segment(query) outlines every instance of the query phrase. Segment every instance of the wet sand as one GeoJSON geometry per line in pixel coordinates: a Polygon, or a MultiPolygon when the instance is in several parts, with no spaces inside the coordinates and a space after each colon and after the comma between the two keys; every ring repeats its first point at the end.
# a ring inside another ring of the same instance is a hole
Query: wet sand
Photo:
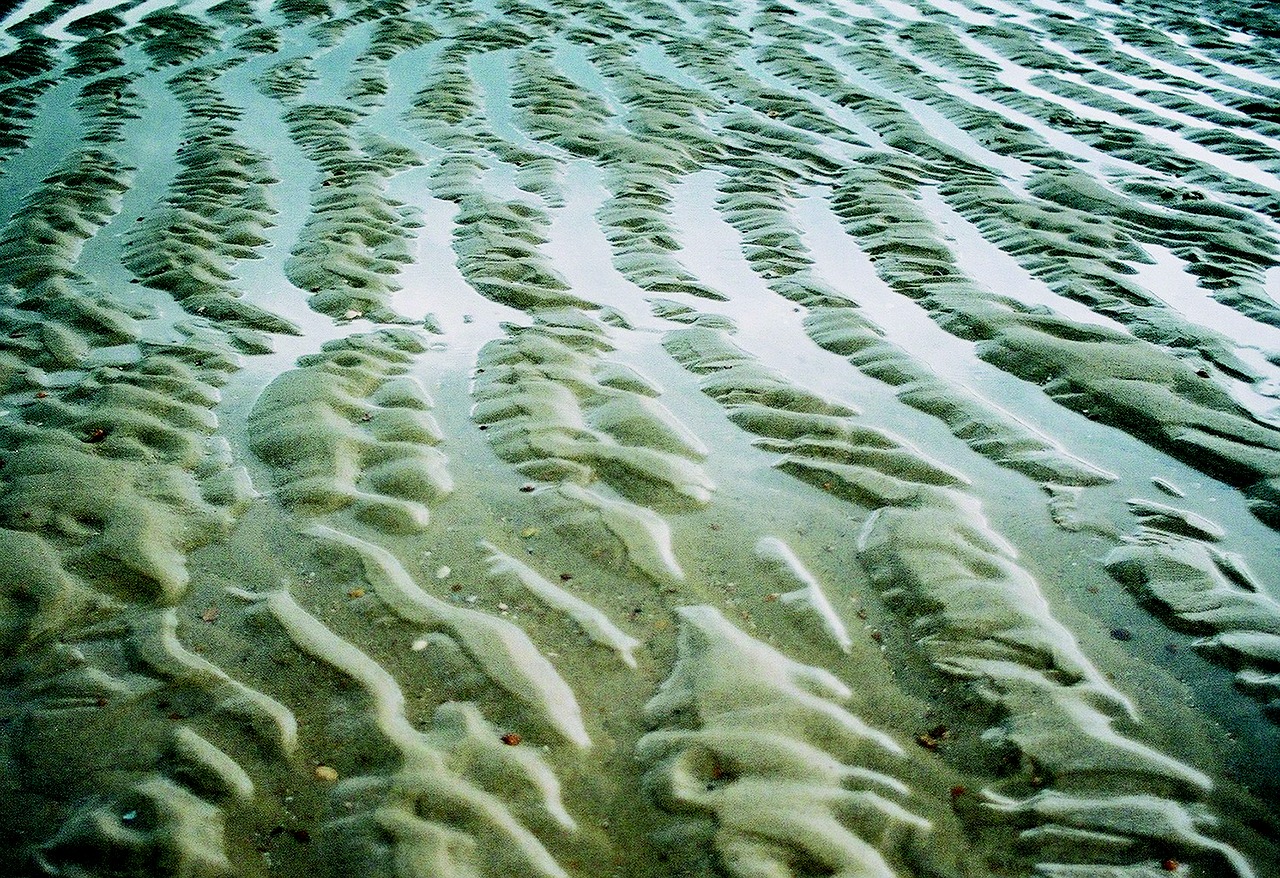
{"type": "Polygon", "coordinates": [[[1280,18],[1233,4],[1032,0],[373,2],[338,0],[28,0],[0,21],[0,680],[0,874],[219,878],[223,876],[903,878],[1235,876],[1280,874],[1280,229],[1280,18]]]}

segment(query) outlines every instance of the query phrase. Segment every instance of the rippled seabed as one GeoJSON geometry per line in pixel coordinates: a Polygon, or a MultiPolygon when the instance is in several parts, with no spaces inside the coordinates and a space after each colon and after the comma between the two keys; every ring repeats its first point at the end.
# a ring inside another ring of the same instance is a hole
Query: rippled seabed
{"type": "Polygon", "coordinates": [[[1019,0],[400,2],[34,2],[10,10],[0,71],[0,385],[0,874],[68,876],[502,876],[1046,876],[1060,878],[1277,875],[1280,628],[1280,28],[1267,3],[1019,0]]]}

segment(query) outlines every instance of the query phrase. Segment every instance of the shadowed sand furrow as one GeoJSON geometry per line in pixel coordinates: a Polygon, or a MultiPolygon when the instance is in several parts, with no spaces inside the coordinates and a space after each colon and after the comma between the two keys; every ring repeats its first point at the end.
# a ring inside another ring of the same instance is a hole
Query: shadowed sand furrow
{"type": "Polygon", "coordinates": [[[240,111],[224,101],[214,84],[219,69],[192,67],[168,81],[190,116],[177,164],[182,168],[175,177],[166,204],[146,217],[127,240],[123,262],[144,285],[172,294],[188,312],[252,330],[296,334],[300,331],[294,322],[241,300],[232,269],[238,260],[259,258],[258,249],[269,242],[263,234],[275,212],[266,192],[275,181],[267,157],[236,141],[229,125],[240,117],[240,111]]]}
{"type": "Polygon", "coordinates": [[[197,17],[169,9],[163,9],[151,13],[142,18],[130,31],[140,36],[140,45],[155,67],[176,66],[199,59],[217,50],[221,45],[216,26],[197,17]]]}
{"type": "Polygon", "coordinates": [[[759,276],[770,281],[771,290],[808,308],[805,329],[814,341],[831,352],[849,356],[859,370],[899,388],[898,397],[906,404],[944,420],[956,436],[995,462],[1038,479],[1065,484],[1092,485],[1112,481],[1115,477],[1071,455],[968,389],[940,379],[927,365],[914,360],[885,337],[885,331],[861,315],[850,303],[809,271],[812,261],[797,229],[791,224],[786,204],[795,195],[785,183],[771,187],[756,176],[750,184],[728,186],[718,205],[743,236],[743,253],[759,276]]]}
{"type": "Polygon", "coordinates": [[[807,870],[834,876],[892,878],[899,873],[889,861],[926,861],[930,822],[909,810],[909,788],[888,772],[905,751],[888,735],[867,725],[839,705],[851,695],[844,683],[820,668],[800,664],[736,629],[712,606],[681,607],[678,656],[672,672],[645,709],[647,719],[658,728],[640,739],[637,754],[646,767],[644,787],[663,809],[679,816],[661,833],[678,864],[695,869],[707,858],[730,875],[790,874],[789,864],[804,863],[807,870]]]}
{"type": "Polygon", "coordinates": [[[498,303],[523,310],[569,306],[589,308],[591,304],[571,292],[567,284],[537,247],[547,241],[544,231],[549,219],[542,210],[519,201],[500,201],[480,193],[463,197],[455,221],[454,245],[459,270],[470,285],[482,295],[498,303]]]}
{"type": "Polygon", "coordinates": [[[447,705],[437,712],[431,732],[423,733],[412,727],[404,715],[404,697],[395,679],[371,658],[336,635],[298,605],[286,591],[266,595],[240,594],[245,598],[262,602],[300,649],[354,680],[364,690],[375,729],[400,754],[401,766],[387,774],[348,778],[334,789],[334,797],[351,802],[346,814],[325,825],[331,875],[354,868],[409,878],[427,867],[443,875],[533,875],[557,878],[565,874],[535,836],[515,819],[502,799],[469,783],[455,771],[487,762],[490,772],[510,775],[547,798],[544,806],[569,830],[574,825],[559,803],[558,786],[536,757],[509,757],[491,738],[498,737],[468,705],[447,705]],[[491,752],[485,753],[479,743],[489,737],[491,752]]]}
{"type": "Polygon", "coordinates": [[[473,418],[484,426],[499,455],[516,464],[522,474],[538,480],[587,484],[600,480],[633,502],[658,509],[698,507],[709,503],[713,486],[696,462],[707,453],[697,438],[652,396],[627,386],[638,379],[598,356],[611,347],[603,327],[587,316],[568,313],[539,313],[538,322],[508,339],[488,344],[481,352],[475,388],[473,418]]]}
{"type": "MultiPolygon", "coordinates": [[[[417,732],[404,715],[404,698],[395,679],[374,660],[302,609],[285,591],[264,598],[296,646],[357,680],[368,692],[376,725],[402,759],[399,769],[347,779],[334,788],[334,814],[320,839],[335,873],[354,868],[408,876],[427,866],[444,874],[565,874],[526,825],[543,825],[549,817],[561,832],[575,827],[560,801],[559,781],[533,750],[512,751],[474,705],[448,702],[437,708],[430,731],[417,732]]],[[[418,383],[404,374],[423,346],[406,330],[384,330],[332,343],[271,384],[249,418],[262,424],[254,451],[281,470],[280,498],[300,515],[324,514],[351,504],[355,517],[388,533],[419,531],[428,525],[427,501],[440,501],[453,487],[442,456],[431,446],[442,437],[427,411],[432,403],[418,383]]],[[[421,589],[397,559],[384,548],[326,525],[314,524],[306,531],[333,552],[357,558],[362,586],[348,591],[358,598],[367,586],[392,614],[426,635],[414,641],[413,650],[459,650],[490,682],[519,705],[527,727],[549,729],[578,748],[590,745],[573,693],[520,628],[506,620],[436,598],[421,589]]]]}
{"type": "Polygon", "coordinates": [[[40,36],[27,35],[0,58],[0,100],[5,111],[0,126],[0,162],[6,161],[15,153],[23,149],[29,141],[31,124],[41,99],[56,83],[56,77],[51,75],[58,65],[58,58],[54,43],[40,36]]]}
{"type": "Polygon", "coordinates": [[[384,330],[378,333],[328,342],[320,353],[301,358],[299,368],[281,375],[266,388],[248,418],[253,453],[276,469],[277,497],[289,508],[303,514],[318,515],[350,507],[356,519],[390,533],[409,533],[424,530],[430,519],[430,506],[450,494],[452,482],[444,455],[433,446],[443,438],[429,411],[433,401],[415,379],[406,375],[414,355],[425,350],[420,340],[408,330],[384,330]]]}
{"type": "MultiPolygon", "coordinates": [[[[1035,581],[1017,563],[1013,549],[985,523],[978,504],[962,492],[965,482],[887,435],[861,430],[832,413],[790,410],[766,399],[751,403],[749,385],[725,394],[721,401],[738,408],[740,425],[764,434],[763,447],[786,453],[778,467],[871,511],[858,538],[858,558],[891,606],[906,618],[924,655],[945,675],[981,682],[981,697],[996,709],[983,739],[992,747],[1012,747],[1032,773],[1031,788],[1061,785],[1071,793],[1038,793],[1025,800],[993,789],[988,801],[1001,813],[1038,814],[1036,803],[1048,798],[1063,810],[1020,834],[1025,838],[1058,831],[1058,823],[1098,830],[1094,840],[1082,833],[1069,860],[1095,858],[1105,864],[1118,854],[1109,840],[1118,828],[1090,800],[1076,797],[1077,790],[1092,789],[1112,795],[1125,791],[1125,777],[1167,791],[1171,798],[1151,797],[1149,804],[1153,826],[1167,820],[1174,825],[1162,839],[1183,849],[1186,856],[1203,855],[1246,877],[1254,872],[1236,849],[1203,836],[1197,822],[1198,803],[1179,804],[1181,796],[1205,794],[1213,785],[1205,774],[1118,732],[1113,725],[1137,720],[1131,701],[1112,686],[1081,650],[1069,630],[1054,618],[1035,581]],[[828,439],[813,439],[811,421],[825,413],[828,439]]],[[[721,368],[720,394],[749,358],[725,353],[725,342],[710,335],[699,345],[691,328],[668,335],[668,348],[689,368],[699,371],[721,368]]],[[[1134,848],[1155,832],[1138,821],[1119,848],[1134,848]]],[[[1000,784],[1006,789],[1027,783],[1013,775],[1000,784]]]]}
{"type": "Polygon", "coordinates": [[[4,109],[3,123],[0,127],[0,155],[7,159],[10,154],[23,148],[29,141],[29,121],[35,117],[36,109],[42,95],[53,83],[52,77],[26,82],[21,82],[9,85],[0,90],[0,100],[4,109]]]}
{"type": "Polygon", "coordinates": [[[785,605],[792,605],[799,612],[816,617],[825,632],[840,650],[847,653],[852,649],[852,641],[843,621],[833,607],[822,587],[787,545],[777,538],[765,537],[756,543],[756,554],[778,582],[799,587],[778,595],[778,599],[785,605]]]}
{"type": "Polygon", "coordinates": [[[276,756],[290,753],[297,728],[289,710],[189,651],[178,640],[173,606],[182,603],[190,586],[189,553],[221,537],[255,496],[245,471],[203,438],[216,429],[217,386],[237,364],[234,354],[196,334],[186,344],[144,345],[137,365],[94,369],[75,386],[43,396],[24,409],[25,423],[3,426],[5,492],[0,497],[4,532],[5,606],[4,681],[15,708],[6,721],[9,814],[28,813],[18,824],[31,846],[6,853],[11,868],[60,875],[95,869],[101,856],[130,869],[156,863],[164,875],[233,875],[224,838],[225,812],[247,806],[254,799],[255,784],[236,758],[214,743],[230,737],[238,751],[237,727],[255,727],[276,756]],[[179,694],[206,732],[177,725],[154,708],[179,694]],[[131,722],[131,753],[121,758],[112,731],[119,722],[131,722]],[[76,754],[57,768],[49,759],[59,752],[76,754]]]}
{"type": "Polygon", "coordinates": [[[1155,609],[1171,626],[1204,636],[1194,641],[1192,647],[1236,671],[1236,686],[1264,703],[1264,709],[1273,720],[1280,719],[1280,677],[1275,673],[1280,662],[1280,603],[1274,599],[1240,556],[1213,545],[1226,535],[1217,525],[1188,511],[1159,503],[1134,499],[1129,505],[1141,523],[1137,530],[1104,558],[1108,572],[1155,609]]]}
{"type": "Polygon", "coordinates": [[[321,525],[309,529],[309,534],[354,550],[360,558],[367,580],[377,594],[397,616],[412,624],[444,630],[479,665],[494,683],[528,705],[537,718],[576,746],[589,747],[590,741],[582,724],[581,713],[572,692],[519,627],[509,622],[471,609],[458,607],[428,594],[416,585],[394,556],[372,544],[321,525]]]}
{"type": "Polygon", "coordinates": [[[489,553],[487,560],[492,578],[513,580],[536,596],[543,603],[570,616],[593,642],[613,650],[628,667],[635,668],[637,663],[632,651],[641,643],[623,632],[599,610],[566,590],[555,585],[515,558],[503,554],[486,541],[479,546],[489,553]]]}
{"type": "MultiPolygon", "coordinates": [[[[382,105],[389,88],[386,78],[387,63],[401,53],[431,43],[438,34],[427,22],[394,14],[406,10],[390,7],[377,11],[370,7],[345,18],[332,18],[311,32],[322,45],[338,41],[346,28],[376,21],[366,49],[339,75],[352,75],[338,95],[325,94],[325,102],[294,102],[317,75],[317,66],[308,55],[273,64],[257,81],[259,88],[287,105],[283,118],[294,141],[319,168],[319,179],[312,185],[312,210],[285,266],[286,276],[296,285],[314,294],[310,304],[316,311],[346,320],[365,315],[382,322],[406,322],[389,308],[388,299],[401,288],[394,277],[403,265],[413,260],[407,243],[418,223],[416,211],[386,194],[389,179],[422,162],[417,153],[403,144],[374,131],[359,130],[382,105]]],[[[320,6],[311,14],[325,15],[320,6]]]]}
{"type": "Polygon", "coordinates": [[[384,152],[359,145],[348,131],[360,118],[358,111],[340,106],[298,105],[285,113],[291,135],[308,156],[318,164],[324,177],[312,186],[314,198],[311,214],[284,270],[292,283],[314,294],[310,305],[322,313],[347,320],[366,315],[382,322],[405,322],[386,307],[388,298],[400,288],[394,278],[401,264],[411,261],[406,241],[417,222],[413,210],[385,195],[386,177],[419,161],[408,151],[384,152]]]}
{"type": "Polygon", "coordinates": [[[1266,5],[1158,0],[473,0],[22,0],[0,17],[0,874],[196,878],[604,877],[1150,878],[1163,874],[1262,878],[1280,870],[1275,757],[1280,739],[1280,596],[1272,570],[1280,517],[1280,21],[1266,5]]]}
{"type": "Polygon", "coordinates": [[[1084,326],[1053,316],[1024,312],[981,291],[958,271],[929,219],[916,207],[913,199],[875,181],[864,186],[853,174],[836,193],[835,210],[872,259],[878,273],[896,290],[919,301],[950,332],[978,341],[978,355],[1018,377],[1041,384],[1060,403],[1097,419],[1125,429],[1225,481],[1246,487],[1255,500],[1257,514],[1266,521],[1274,515],[1269,509],[1280,438],[1274,429],[1252,419],[1219,385],[1204,380],[1193,367],[1149,343],[1100,327],[1084,326]]]}
{"type": "Polygon", "coordinates": [[[24,200],[5,228],[0,244],[0,277],[3,281],[5,327],[2,355],[6,384],[17,387],[45,384],[38,370],[74,367],[86,360],[93,349],[127,343],[138,337],[134,318],[142,315],[102,289],[76,267],[83,245],[118,209],[120,195],[128,186],[128,172],[109,154],[95,150],[81,153],[24,200]]]}
{"type": "Polygon", "coordinates": [[[253,495],[243,468],[227,469],[228,462],[209,452],[203,440],[218,424],[210,409],[216,403],[223,372],[237,367],[235,353],[193,340],[184,345],[156,346],[135,367],[97,369],[72,388],[34,400],[24,411],[25,423],[3,425],[2,440],[9,453],[5,465],[6,491],[0,502],[11,525],[53,532],[66,542],[77,565],[128,593],[141,594],[165,604],[180,601],[188,581],[183,550],[213,538],[226,525],[225,514],[206,503],[205,492],[237,509],[253,495]],[[206,486],[205,475],[217,479],[206,486]]]}

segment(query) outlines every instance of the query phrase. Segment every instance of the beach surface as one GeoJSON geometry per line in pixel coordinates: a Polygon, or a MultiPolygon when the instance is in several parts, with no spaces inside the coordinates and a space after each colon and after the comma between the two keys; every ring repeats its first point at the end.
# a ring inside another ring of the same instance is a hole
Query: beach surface
{"type": "Polygon", "coordinates": [[[1280,18],[1273,5],[1197,0],[25,0],[0,18],[0,876],[126,878],[997,878],[1263,878],[1280,874],[1280,18]]]}

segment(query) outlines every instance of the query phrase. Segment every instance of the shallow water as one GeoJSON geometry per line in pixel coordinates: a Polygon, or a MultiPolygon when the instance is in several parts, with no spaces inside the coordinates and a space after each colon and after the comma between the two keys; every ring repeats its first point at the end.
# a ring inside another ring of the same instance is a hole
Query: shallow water
{"type": "Polygon", "coordinates": [[[747,5],[714,2],[383,3],[340,0],[36,3],[0,19],[8,52],[0,67],[0,682],[0,874],[93,876],[880,876],[1266,876],[1279,872],[1280,622],[1280,231],[1273,145],[1280,142],[1276,41],[1165,2],[895,0],[747,5]]]}

